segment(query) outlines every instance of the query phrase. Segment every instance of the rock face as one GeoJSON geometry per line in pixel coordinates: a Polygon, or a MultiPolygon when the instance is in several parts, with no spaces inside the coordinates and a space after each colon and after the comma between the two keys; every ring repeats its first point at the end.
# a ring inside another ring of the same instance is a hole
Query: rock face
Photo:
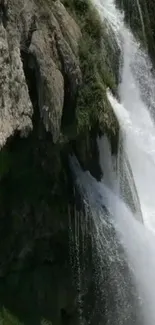
{"type": "MultiPolygon", "coordinates": [[[[101,173],[98,162],[98,152],[96,144],[96,135],[102,131],[108,130],[109,136],[116,138],[118,129],[117,123],[106,95],[106,88],[116,91],[118,67],[118,49],[108,39],[106,26],[102,26],[101,22],[95,10],[91,5],[89,0],[82,1],[72,0],[0,0],[0,150],[0,304],[11,310],[29,324],[38,325],[43,317],[51,321],[53,325],[79,324],[78,311],[78,296],[74,280],[74,275],[70,263],[70,222],[75,223],[76,206],[78,199],[74,194],[73,184],[68,162],[68,155],[74,152],[85,169],[89,169],[94,176],[100,179],[101,173]]],[[[87,259],[91,259],[91,246],[87,259]]],[[[87,284],[92,291],[91,283],[87,284]]],[[[88,274],[89,282],[92,277],[88,274]]],[[[74,228],[72,232],[74,242],[74,228]]]]}
{"type": "Polygon", "coordinates": [[[1,85],[0,134],[0,146],[4,145],[6,141],[15,131],[20,130],[23,134],[32,128],[32,119],[33,109],[23,68],[23,61],[26,56],[28,68],[33,69],[35,76],[39,103],[40,115],[43,120],[46,130],[51,132],[55,143],[59,139],[64,103],[65,82],[70,84],[70,97],[75,97],[81,76],[77,54],[78,52],[78,41],[80,37],[80,29],[59,1],[53,2],[49,5],[45,2],[37,2],[28,1],[24,3],[18,0],[18,2],[10,1],[1,5],[1,19],[0,34],[1,58],[0,66],[1,72],[1,85]]]}
{"type": "Polygon", "coordinates": [[[11,34],[6,31],[6,30],[1,21],[0,30],[0,51],[1,55],[0,60],[0,117],[0,148],[5,144],[7,140],[16,130],[21,131],[23,135],[27,134],[28,130],[32,130],[32,123],[31,119],[33,110],[31,102],[29,97],[28,90],[25,80],[22,63],[20,55],[20,45],[17,39],[13,39],[11,34]]]}
{"type": "MultiPolygon", "coordinates": [[[[69,15],[63,6],[58,0],[51,5],[51,10],[48,14],[45,10],[40,11],[40,6],[36,5],[33,12],[38,11],[38,21],[35,21],[36,27],[32,35],[29,48],[29,52],[35,60],[36,66],[34,69],[39,72],[37,89],[39,98],[39,105],[40,113],[44,123],[46,130],[51,132],[53,136],[53,140],[55,143],[59,139],[61,127],[61,121],[63,113],[66,82],[69,84],[70,94],[71,98],[75,96],[81,79],[81,74],[77,57],[78,49],[78,41],[80,37],[80,30],[76,23],[69,15]]],[[[69,106],[72,103],[68,103],[69,106]]]]}

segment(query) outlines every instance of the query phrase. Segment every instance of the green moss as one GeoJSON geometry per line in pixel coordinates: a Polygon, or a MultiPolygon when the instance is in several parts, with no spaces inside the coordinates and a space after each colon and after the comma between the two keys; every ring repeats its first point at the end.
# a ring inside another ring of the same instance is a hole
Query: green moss
{"type": "Polygon", "coordinates": [[[79,92],[77,104],[77,109],[78,131],[81,132],[81,129],[85,128],[90,129],[97,123],[99,122],[100,127],[106,124],[111,127],[112,118],[111,114],[112,110],[106,96],[106,88],[115,88],[115,82],[111,75],[106,71],[103,60],[103,55],[98,48],[98,52],[91,38],[86,37],[81,42],[80,48],[80,52],[81,69],[83,73],[83,84],[79,92]],[[108,122],[107,117],[110,117],[108,122]]]}
{"type": "Polygon", "coordinates": [[[77,128],[77,133],[79,134],[85,130],[91,130],[97,124],[102,129],[107,128],[113,130],[116,125],[114,116],[110,104],[107,99],[106,92],[107,87],[114,91],[116,88],[116,80],[115,71],[113,71],[111,62],[109,62],[108,54],[111,55],[112,49],[110,48],[106,25],[103,25],[97,12],[89,0],[64,0],[63,3],[71,12],[81,29],[82,37],[79,43],[79,54],[80,64],[83,80],[78,95],[76,108],[77,128]]]}

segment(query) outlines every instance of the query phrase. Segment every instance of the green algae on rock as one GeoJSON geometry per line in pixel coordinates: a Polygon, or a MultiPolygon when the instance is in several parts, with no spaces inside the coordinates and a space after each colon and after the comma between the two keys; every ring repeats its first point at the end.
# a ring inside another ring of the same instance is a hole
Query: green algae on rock
{"type": "Polygon", "coordinates": [[[73,1],[64,0],[63,2],[73,15],[81,29],[81,38],[79,44],[79,54],[80,66],[82,74],[82,83],[79,88],[76,111],[78,131],[79,132],[84,129],[89,130],[97,124],[102,130],[107,129],[111,132],[116,132],[118,127],[117,122],[107,98],[106,93],[107,87],[115,92],[117,87],[119,59],[119,50],[113,36],[112,35],[113,42],[109,41],[109,37],[106,22],[101,22],[99,15],[89,0],[85,1],[79,1],[71,0],[73,1]]]}

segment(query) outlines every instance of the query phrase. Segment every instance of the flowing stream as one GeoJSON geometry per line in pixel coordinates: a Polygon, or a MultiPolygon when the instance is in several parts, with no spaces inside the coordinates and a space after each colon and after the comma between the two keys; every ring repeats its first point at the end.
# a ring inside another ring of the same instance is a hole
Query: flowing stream
{"type": "MultiPolygon", "coordinates": [[[[99,183],[87,172],[82,171],[75,157],[71,157],[71,166],[76,179],[76,183],[94,223],[94,228],[93,232],[100,262],[98,269],[101,287],[104,293],[100,308],[106,316],[103,324],[122,325],[155,325],[155,319],[155,124],[154,120],[155,100],[155,81],[151,63],[147,54],[141,47],[125,24],[123,14],[116,8],[114,0],[92,0],[102,19],[107,21],[115,34],[116,39],[121,50],[121,81],[118,89],[120,102],[107,89],[107,95],[113,109],[119,121],[121,133],[120,144],[117,157],[112,155],[110,143],[105,136],[97,140],[100,154],[100,164],[103,171],[103,180],[99,183]],[[104,268],[106,264],[108,278],[105,282],[104,268]],[[107,294],[105,288],[107,282],[109,287],[107,294]]],[[[137,1],[140,11],[139,0],[137,1]]]]}

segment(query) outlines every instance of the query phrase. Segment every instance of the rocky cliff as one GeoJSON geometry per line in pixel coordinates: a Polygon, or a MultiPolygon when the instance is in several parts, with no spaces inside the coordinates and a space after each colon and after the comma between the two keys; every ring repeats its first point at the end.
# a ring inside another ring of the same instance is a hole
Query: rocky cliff
{"type": "Polygon", "coordinates": [[[113,142],[118,132],[118,127],[109,102],[106,96],[107,86],[115,93],[118,80],[118,63],[119,51],[115,42],[110,40],[106,23],[103,24],[89,0],[0,0],[0,6],[0,150],[0,291],[0,305],[9,309],[28,324],[38,324],[43,317],[55,324],[78,324],[77,311],[77,293],[72,282],[72,272],[70,264],[69,231],[69,216],[74,222],[75,216],[75,197],[68,162],[68,157],[72,152],[76,154],[83,167],[90,170],[94,176],[99,179],[101,174],[98,162],[98,154],[96,144],[96,134],[107,131],[113,142]]]}

